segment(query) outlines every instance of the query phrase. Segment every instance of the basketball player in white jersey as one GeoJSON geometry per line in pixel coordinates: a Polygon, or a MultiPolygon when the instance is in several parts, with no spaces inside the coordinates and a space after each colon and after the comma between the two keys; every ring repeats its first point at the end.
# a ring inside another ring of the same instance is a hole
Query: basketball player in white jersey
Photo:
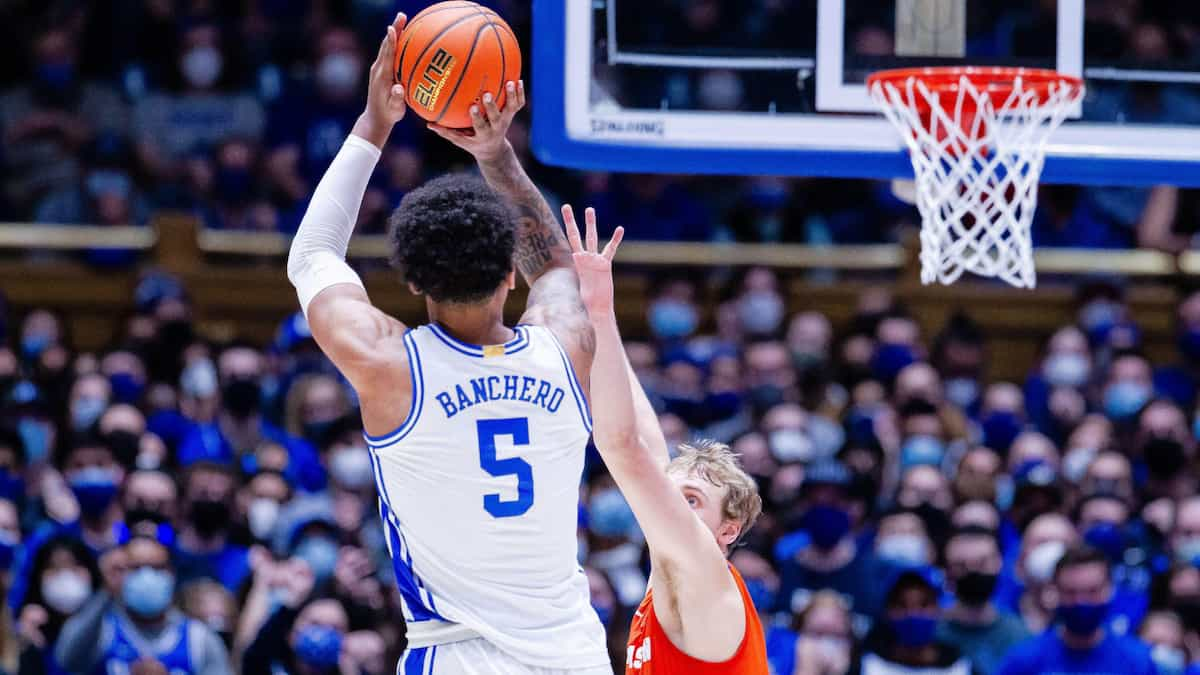
{"type": "Polygon", "coordinates": [[[393,258],[410,290],[425,297],[430,323],[412,329],[376,308],[344,258],[366,186],[393,125],[404,116],[404,94],[390,70],[404,17],[400,14],[384,40],[371,70],[367,106],[316,190],[289,253],[288,272],[317,343],[357,389],[378,485],[380,508],[402,598],[409,645],[397,670],[404,675],[536,675],[560,673],[610,674],[603,629],[590,605],[586,577],[575,560],[578,490],[591,423],[585,395],[593,348],[592,332],[581,302],[570,252],[554,214],[521,167],[504,134],[526,98],[522,83],[506,83],[507,106],[499,111],[490,93],[473,112],[473,134],[434,127],[435,132],[473,154],[487,183],[464,175],[436,179],[406,196],[391,219],[393,258]],[[530,286],[527,307],[517,327],[505,325],[502,312],[518,268],[530,286]]]}

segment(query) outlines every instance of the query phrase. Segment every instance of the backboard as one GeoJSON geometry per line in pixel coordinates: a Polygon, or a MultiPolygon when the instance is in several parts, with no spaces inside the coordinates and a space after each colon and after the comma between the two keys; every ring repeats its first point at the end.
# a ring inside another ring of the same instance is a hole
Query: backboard
{"type": "Polygon", "coordinates": [[[898,133],[876,112],[866,92],[865,78],[875,70],[931,65],[1001,65],[1049,68],[1086,78],[1087,96],[1065,125],[1051,137],[1043,181],[1064,183],[1146,185],[1160,183],[1200,186],[1200,4],[1122,0],[853,0],[534,0],[534,149],[545,162],[578,168],[642,172],[800,175],[887,178],[912,176],[898,133]]]}

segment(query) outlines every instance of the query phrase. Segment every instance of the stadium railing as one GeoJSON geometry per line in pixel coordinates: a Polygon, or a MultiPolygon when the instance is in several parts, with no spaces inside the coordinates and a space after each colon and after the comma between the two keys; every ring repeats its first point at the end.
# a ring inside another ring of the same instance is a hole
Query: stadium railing
{"type": "MultiPolygon", "coordinates": [[[[725,274],[704,274],[705,270],[723,272],[733,268],[761,265],[777,268],[785,282],[790,311],[812,309],[826,313],[837,326],[853,315],[859,295],[870,286],[887,285],[921,322],[928,341],[952,313],[962,309],[980,323],[989,339],[992,377],[1021,377],[1036,360],[1041,342],[1050,332],[1074,319],[1074,289],[1084,275],[1099,273],[1131,278],[1127,294],[1151,356],[1168,362],[1173,356],[1173,318],[1182,280],[1200,273],[1200,250],[1177,255],[1148,250],[1043,249],[1036,254],[1040,285],[1034,291],[1016,291],[991,283],[965,279],[950,287],[920,285],[917,241],[913,237],[900,244],[849,246],[813,246],[789,244],[715,244],[630,241],[622,247],[618,297],[619,317],[629,335],[644,335],[648,291],[656,274],[674,271],[702,281],[700,301],[711,327],[725,274]]],[[[0,286],[17,314],[40,305],[62,311],[78,347],[97,350],[111,343],[132,311],[132,292],[141,271],[155,267],[181,276],[190,292],[201,331],[217,340],[239,336],[255,340],[270,340],[280,320],[296,308],[294,293],[281,271],[290,237],[276,233],[207,230],[190,215],[161,215],[148,227],[109,227],[0,224],[0,286]],[[108,268],[86,264],[85,252],[97,249],[124,249],[136,251],[137,264],[108,268]]],[[[388,243],[383,235],[363,235],[353,240],[349,256],[361,262],[364,280],[375,302],[404,321],[417,323],[424,320],[424,302],[406,292],[396,292],[395,273],[386,266],[388,243]]],[[[511,305],[515,312],[523,303],[523,291],[518,290],[511,305]]]]}

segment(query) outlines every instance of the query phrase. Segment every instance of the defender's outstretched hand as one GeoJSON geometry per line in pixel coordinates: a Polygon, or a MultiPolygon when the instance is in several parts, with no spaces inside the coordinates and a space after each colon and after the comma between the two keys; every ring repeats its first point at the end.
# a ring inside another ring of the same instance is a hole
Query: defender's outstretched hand
{"type": "Polygon", "coordinates": [[[380,147],[385,144],[393,126],[403,118],[406,112],[405,93],[404,88],[396,82],[393,67],[399,36],[407,22],[405,13],[398,13],[392,25],[388,28],[375,60],[370,69],[366,107],[355,126],[354,133],[380,147]]]}
{"type": "Polygon", "coordinates": [[[473,105],[470,110],[472,129],[468,130],[454,129],[431,123],[426,126],[438,135],[470,153],[480,162],[486,162],[494,159],[505,150],[507,145],[506,134],[515,116],[527,103],[523,81],[506,82],[506,102],[503,111],[498,107],[495,96],[489,92],[484,93],[481,105],[473,105]]]}
{"type": "Polygon", "coordinates": [[[567,236],[571,249],[576,272],[579,279],[581,298],[593,321],[609,315],[613,312],[613,294],[612,261],[623,238],[623,227],[616,228],[612,237],[603,250],[599,252],[595,210],[589,207],[585,211],[586,238],[582,242],[571,205],[563,205],[562,212],[567,236]]]}

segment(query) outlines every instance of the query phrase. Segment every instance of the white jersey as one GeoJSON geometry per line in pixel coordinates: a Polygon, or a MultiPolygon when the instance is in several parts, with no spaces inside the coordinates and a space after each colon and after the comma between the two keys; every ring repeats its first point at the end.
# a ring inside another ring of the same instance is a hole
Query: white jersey
{"type": "Polygon", "coordinates": [[[579,488],[591,422],[584,394],[563,348],[547,328],[521,324],[508,344],[484,347],[462,343],[434,324],[408,331],[404,338],[412,375],[413,404],[407,419],[394,433],[367,439],[375,465],[381,513],[401,595],[411,649],[482,637],[521,663],[542,668],[585,669],[609,663],[603,629],[591,605],[586,577],[576,558],[579,488]]]}

